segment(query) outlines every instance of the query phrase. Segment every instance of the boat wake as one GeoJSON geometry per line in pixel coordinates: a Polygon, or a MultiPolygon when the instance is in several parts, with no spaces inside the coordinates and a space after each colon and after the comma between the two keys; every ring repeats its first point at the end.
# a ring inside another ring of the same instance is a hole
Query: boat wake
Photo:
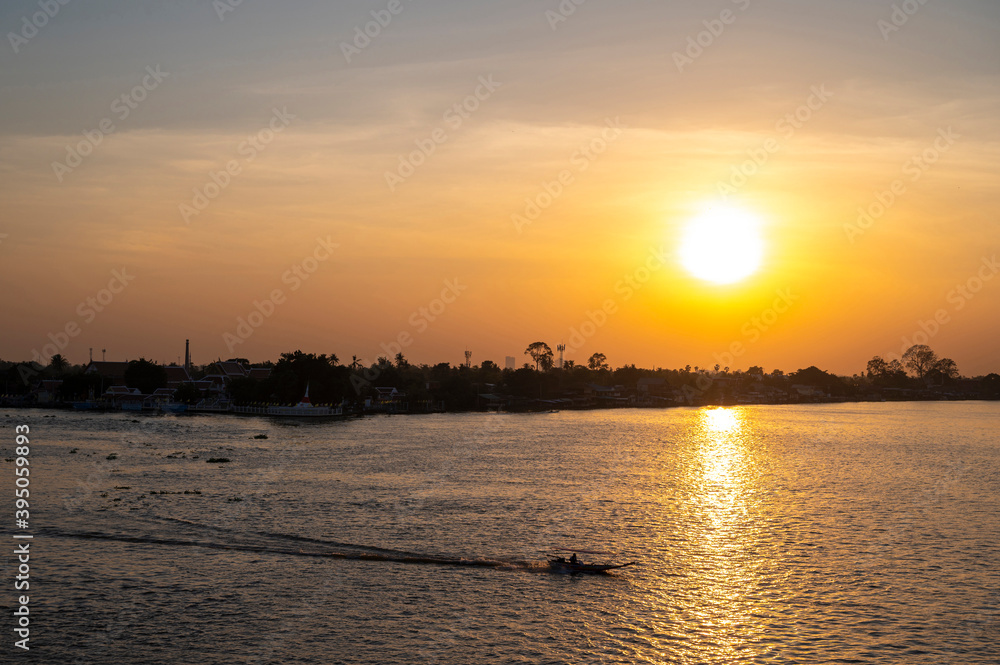
{"type": "Polygon", "coordinates": [[[489,558],[433,555],[358,544],[332,541],[296,535],[232,529],[210,526],[175,518],[157,517],[150,521],[174,523],[188,533],[180,535],[150,533],[146,530],[135,529],[131,532],[65,529],[57,527],[46,527],[38,535],[53,538],[67,538],[89,540],[100,540],[174,547],[186,547],[288,556],[379,562],[502,569],[531,569],[539,566],[538,562],[489,558]],[[194,531],[205,532],[209,537],[201,536],[194,531]]]}

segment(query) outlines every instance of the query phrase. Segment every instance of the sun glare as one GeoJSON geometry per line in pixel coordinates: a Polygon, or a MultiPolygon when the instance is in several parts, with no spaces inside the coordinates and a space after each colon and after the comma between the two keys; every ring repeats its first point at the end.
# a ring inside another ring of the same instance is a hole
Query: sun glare
{"type": "Polygon", "coordinates": [[[703,411],[706,421],[706,426],[709,431],[715,433],[727,433],[731,432],[739,427],[739,422],[734,410],[719,408],[703,411]]]}
{"type": "Polygon", "coordinates": [[[680,249],[681,262],[687,271],[695,277],[718,284],[730,284],[750,276],[758,270],[762,261],[764,250],[763,241],[760,234],[760,221],[756,216],[742,209],[726,206],[714,206],[688,222],[680,249]]]}

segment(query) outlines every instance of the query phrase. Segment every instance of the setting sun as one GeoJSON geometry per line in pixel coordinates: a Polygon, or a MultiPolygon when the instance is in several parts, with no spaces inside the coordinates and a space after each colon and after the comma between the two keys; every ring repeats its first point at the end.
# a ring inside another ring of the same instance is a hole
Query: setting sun
{"type": "Polygon", "coordinates": [[[763,242],[760,235],[760,222],[754,215],[738,208],[727,206],[715,206],[689,221],[685,230],[680,249],[681,262],[687,271],[697,278],[719,284],[731,284],[752,275],[760,268],[764,251],[763,242]]]}
{"type": "Polygon", "coordinates": [[[714,2],[543,0],[539,2],[172,0],[8,0],[0,3],[0,201],[0,492],[5,499],[4,654],[36,649],[35,661],[100,665],[319,662],[396,665],[412,662],[629,663],[835,662],[1000,663],[1000,513],[1000,214],[1000,0],[721,0],[714,2]]]}

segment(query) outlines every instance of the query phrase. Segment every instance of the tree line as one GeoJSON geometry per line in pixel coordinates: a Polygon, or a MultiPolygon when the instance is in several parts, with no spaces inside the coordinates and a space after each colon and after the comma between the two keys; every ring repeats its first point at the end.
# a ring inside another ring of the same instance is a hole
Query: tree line
{"type": "MultiPolygon", "coordinates": [[[[336,354],[315,354],[298,351],[281,354],[279,360],[258,365],[272,368],[266,379],[232,378],[227,392],[236,403],[297,403],[308,384],[313,404],[361,403],[376,394],[376,387],[392,387],[405,394],[408,402],[441,402],[447,410],[469,410],[481,407],[480,394],[501,395],[524,399],[546,399],[584,392],[589,385],[624,387],[633,391],[641,378],[658,378],[665,388],[696,396],[700,403],[723,402],[756,385],[788,390],[793,385],[811,386],[835,397],[852,397],[883,389],[913,389],[953,385],[961,379],[954,360],[939,357],[926,344],[909,348],[901,358],[889,360],[877,355],[868,362],[865,372],[848,377],[837,376],[813,366],[789,373],[753,366],[743,372],[725,366],[641,369],[634,364],[611,368],[604,353],[593,353],[584,366],[567,360],[562,367],[555,367],[553,350],[544,342],[533,342],[525,350],[526,362],[518,369],[503,369],[488,359],[476,366],[411,364],[402,353],[367,363],[355,356],[344,365],[336,354]]],[[[100,395],[108,386],[107,380],[97,375],[84,373],[85,366],[73,366],[58,354],[52,357],[48,366],[37,370],[35,379],[62,379],[58,397],[66,401],[85,400],[89,394],[100,395]]],[[[154,361],[139,359],[128,363],[124,383],[147,394],[167,385],[166,370],[154,361]]],[[[16,363],[0,361],[5,394],[28,394],[32,386],[22,380],[16,363]]],[[[192,404],[206,395],[190,383],[177,388],[174,399],[192,404]]],[[[1000,376],[994,373],[979,379],[986,396],[1000,396],[1000,376]]],[[[211,363],[194,369],[192,378],[199,379],[214,371],[211,363]]],[[[244,357],[230,360],[251,366],[244,357]]]]}

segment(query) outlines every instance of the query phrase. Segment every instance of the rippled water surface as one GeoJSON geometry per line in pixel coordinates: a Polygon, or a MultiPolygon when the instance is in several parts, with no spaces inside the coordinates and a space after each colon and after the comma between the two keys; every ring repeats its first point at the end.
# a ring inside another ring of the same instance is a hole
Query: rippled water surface
{"type": "MultiPolygon", "coordinates": [[[[719,409],[631,410],[524,415],[438,415],[295,424],[237,417],[145,417],[36,411],[0,411],[4,457],[13,457],[13,424],[30,424],[32,437],[32,649],[25,662],[64,663],[604,663],[1000,663],[1000,404],[972,402],[774,406],[719,409]],[[558,547],[605,551],[584,558],[639,562],[612,575],[582,576],[549,573],[544,555],[558,547]]],[[[0,599],[6,617],[15,599],[9,590],[0,599]]],[[[2,473],[13,488],[13,463],[2,473]]],[[[3,577],[15,575],[8,556],[3,577]]]]}

